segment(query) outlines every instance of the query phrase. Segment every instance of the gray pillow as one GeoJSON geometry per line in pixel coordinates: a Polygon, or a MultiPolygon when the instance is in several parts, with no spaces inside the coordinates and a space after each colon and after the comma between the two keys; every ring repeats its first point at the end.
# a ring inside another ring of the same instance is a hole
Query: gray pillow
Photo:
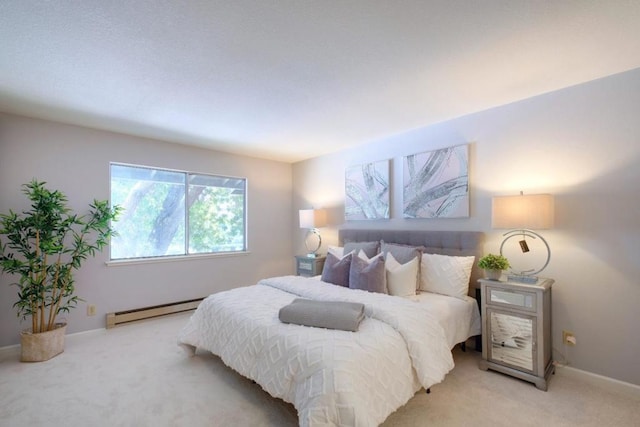
{"type": "Polygon", "coordinates": [[[352,259],[350,268],[349,279],[349,287],[353,289],[358,289],[387,294],[386,273],[384,260],[382,257],[378,257],[369,263],[366,261],[356,256],[352,259]]]}
{"type": "Polygon", "coordinates": [[[322,281],[345,287],[349,287],[349,281],[350,267],[353,257],[351,253],[340,259],[331,253],[328,253],[326,258],[321,277],[322,281]]]}
{"type": "Polygon", "coordinates": [[[386,258],[387,253],[391,253],[396,260],[401,264],[405,264],[413,259],[413,258],[418,257],[419,260],[422,255],[421,247],[410,246],[406,245],[394,244],[385,243],[383,240],[381,243],[381,251],[386,258]]]}
{"type": "Polygon", "coordinates": [[[380,243],[381,242],[376,241],[372,242],[346,242],[344,245],[344,253],[350,253],[355,251],[355,256],[357,256],[361,250],[366,254],[368,258],[372,258],[379,253],[380,243]]]}
{"type": "Polygon", "coordinates": [[[279,318],[282,322],[300,325],[350,331],[354,332],[358,330],[359,325],[364,318],[364,304],[341,301],[319,301],[306,299],[296,298],[292,303],[281,308],[279,312],[279,318]]]}

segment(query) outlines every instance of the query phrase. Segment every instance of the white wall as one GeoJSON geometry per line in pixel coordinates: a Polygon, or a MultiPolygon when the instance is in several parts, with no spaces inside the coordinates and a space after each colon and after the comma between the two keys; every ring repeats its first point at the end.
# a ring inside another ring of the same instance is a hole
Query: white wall
{"type": "MultiPolygon", "coordinates": [[[[84,210],[92,199],[109,199],[109,162],[113,161],[200,172],[244,177],[248,178],[248,255],[112,267],[107,267],[108,250],[89,260],[76,275],[77,294],[88,303],[97,305],[97,316],[86,317],[86,304],[82,303],[66,317],[69,322],[68,332],[73,332],[105,327],[105,313],[121,310],[161,304],[206,296],[216,291],[255,283],[259,278],[293,273],[291,181],[291,164],[282,163],[233,155],[202,149],[16,116],[0,114],[0,212],[19,211],[27,207],[27,201],[21,193],[21,185],[34,178],[47,181],[50,187],[66,193],[73,208],[84,210]]],[[[19,329],[28,327],[28,323],[20,324],[12,307],[17,298],[15,286],[7,286],[15,279],[3,273],[0,277],[0,346],[19,343],[19,329]]]]}
{"type": "MultiPolygon", "coordinates": [[[[477,230],[487,232],[486,252],[498,252],[502,237],[500,231],[490,229],[491,196],[517,194],[521,190],[530,194],[546,192],[554,194],[556,202],[556,227],[542,232],[552,249],[551,263],[543,275],[557,279],[553,291],[553,334],[554,356],[556,360],[568,359],[570,366],[640,385],[640,341],[637,331],[640,325],[640,69],[621,74],[372,142],[361,147],[293,164],[293,211],[310,206],[330,208],[330,227],[322,230],[326,244],[337,244],[337,227],[344,222],[344,171],[347,166],[392,158],[392,220],[350,222],[348,226],[404,229],[477,230]],[[402,220],[402,155],[471,142],[470,168],[471,196],[469,219],[402,220]],[[574,331],[578,345],[569,349],[561,344],[562,329],[574,331]]],[[[294,220],[294,247],[298,253],[304,253],[303,234],[294,220]]]]}

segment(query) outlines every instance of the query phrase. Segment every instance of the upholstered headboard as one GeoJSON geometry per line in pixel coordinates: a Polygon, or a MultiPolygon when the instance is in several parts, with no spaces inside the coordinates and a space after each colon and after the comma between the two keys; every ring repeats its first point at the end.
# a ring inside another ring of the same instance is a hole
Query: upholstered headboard
{"type": "Polygon", "coordinates": [[[357,242],[378,241],[383,240],[387,243],[392,243],[415,246],[422,246],[424,252],[437,254],[457,256],[476,256],[470,278],[469,294],[475,296],[475,289],[478,280],[481,276],[477,261],[483,254],[484,233],[471,231],[439,231],[417,230],[359,229],[341,228],[339,232],[339,242],[342,247],[344,243],[357,242]]]}

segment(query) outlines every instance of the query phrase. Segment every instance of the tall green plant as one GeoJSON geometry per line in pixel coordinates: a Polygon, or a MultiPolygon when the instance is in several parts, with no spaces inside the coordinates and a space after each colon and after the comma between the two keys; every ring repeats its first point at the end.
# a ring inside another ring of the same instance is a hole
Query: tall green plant
{"type": "Polygon", "coordinates": [[[110,208],[107,201],[94,200],[89,206],[89,213],[80,216],[72,211],[67,205],[67,198],[62,192],[45,189],[45,183],[35,180],[23,185],[23,192],[31,202],[31,208],[19,215],[10,210],[8,214],[0,214],[0,266],[4,272],[19,276],[19,281],[11,284],[18,287],[18,300],[14,305],[17,309],[17,316],[25,319],[30,315],[34,334],[55,329],[56,317],[60,312],[67,312],[76,306],[79,299],[75,294],[73,271],[79,269],[85,260],[103,249],[114,233],[110,225],[111,221],[115,221],[121,210],[118,206],[110,208]]]}

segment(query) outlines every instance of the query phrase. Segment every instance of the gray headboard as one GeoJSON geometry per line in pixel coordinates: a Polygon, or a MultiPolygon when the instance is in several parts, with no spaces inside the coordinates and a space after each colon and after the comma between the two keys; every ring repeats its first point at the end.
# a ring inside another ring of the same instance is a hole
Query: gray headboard
{"type": "Polygon", "coordinates": [[[471,231],[439,231],[417,230],[359,229],[341,228],[339,232],[339,241],[341,246],[349,242],[355,242],[378,241],[383,240],[387,243],[395,243],[399,244],[424,247],[424,252],[446,255],[461,256],[476,256],[470,279],[469,295],[475,296],[474,290],[477,285],[477,281],[481,276],[480,270],[477,266],[477,261],[483,254],[484,233],[471,231]]]}

